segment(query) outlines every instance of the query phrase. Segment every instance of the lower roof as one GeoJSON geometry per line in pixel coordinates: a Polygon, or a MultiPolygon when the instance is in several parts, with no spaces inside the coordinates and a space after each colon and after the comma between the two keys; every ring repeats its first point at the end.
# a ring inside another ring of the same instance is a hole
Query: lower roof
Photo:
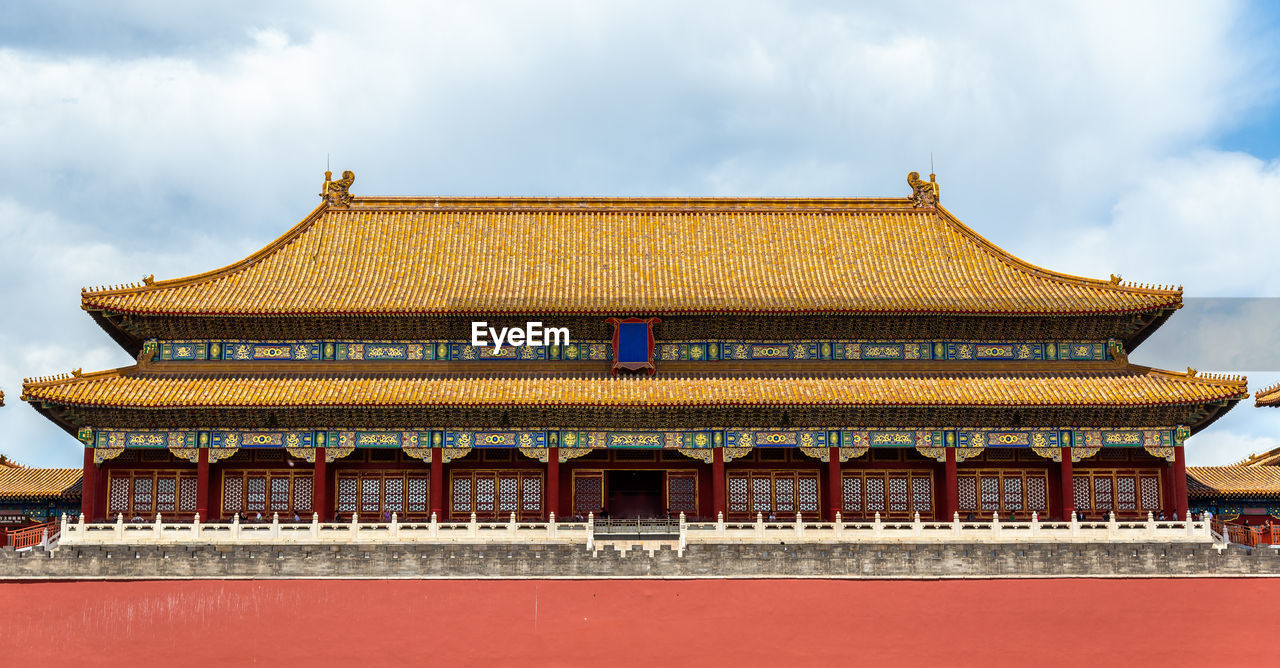
{"type": "Polygon", "coordinates": [[[77,468],[0,468],[0,500],[19,500],[56,499],[79,498],[81,491],[82,470],[77,468]]]}
{"type": "Polygon", "coordinates": [[[1206,499],[1211,498],[1280,498],[1280,466],[1252,466],[1234,465],[1232,466],[1187,467],[1187,485],[1189,497],[1206,499]]]}

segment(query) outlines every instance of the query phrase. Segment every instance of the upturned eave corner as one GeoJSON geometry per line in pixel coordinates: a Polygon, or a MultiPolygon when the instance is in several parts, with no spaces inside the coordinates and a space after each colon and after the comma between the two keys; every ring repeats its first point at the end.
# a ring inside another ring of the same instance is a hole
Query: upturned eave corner
{"type": "Polygon", "coordinates": [[[1280,407],[1280,383],[1267,387],[1261,389],[1254,395],[1256,407],[1280,407]]]}

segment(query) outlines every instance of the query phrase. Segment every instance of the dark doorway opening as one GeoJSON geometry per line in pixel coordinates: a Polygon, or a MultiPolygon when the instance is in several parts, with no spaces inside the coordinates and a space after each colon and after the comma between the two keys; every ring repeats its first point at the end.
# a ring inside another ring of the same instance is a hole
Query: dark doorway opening
{"type": "Polygon", "coordinates": [[[663,516],[663,493],[664,471],[608,471],[607,487],[608,491],[608,509],[611,518],[625,519],[644,518],[657,518],[663,516]]]}

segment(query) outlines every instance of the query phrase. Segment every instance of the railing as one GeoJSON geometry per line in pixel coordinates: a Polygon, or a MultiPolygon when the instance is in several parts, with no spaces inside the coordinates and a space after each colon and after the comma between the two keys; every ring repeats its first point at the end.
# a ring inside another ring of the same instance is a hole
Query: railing
{"type": "Polygon", "coordinates": [[[597,539],[638,540],[676,537],[681,550],[691,543],[841,543],[864,542],[938,543],[1035,542],[1153,542],[1214,543],[1209,523],[1202,521],[1156,521],[1149,513],[1146,521],[1117,521],[1113,513],[1106,522],[1079,522],[1074,515],[1069,522],[1040,522],[1034,513],[1029,522],[1007,522],[995,515],[988,521],[961,521],[957,513],[951,522],[921,521],[918,515],[912,522],[842,521],[838,514],[835,522],[804,521],[799,515],[791,522],[766,521],[760,515],[752,522],[687,522],[682,515],[678,521],[644,524],[611,521],[561,522],[518,522],[513,514],[507,522],[478,522],[473,514],[469,522],[438,522],[434,515],[429,522],[399,522],[395,514],[389,523],[361,523],[355,514],[349,523],[321,523],[314,514],[309,523],[281,523],[275,515],[270,523],[242,524],[237,516],[229,523],[202,524],[198,516],[190,523],[165,523],[160,515],[151,523],[125,523],[121,515],[112,523],[86,523],[83,516],[73,524],[63,515],[61,545],[212,544],[229,545],[278,544],[525,543],[583,544],[594,550],[597,539]]]}
{"type": "Polygon", "coordinates": [[[61,531],[62,523],[55,521],[51,521],[7,532],[7,543],[16,550],[28,549],[40,545],[49,545],[58,539],[61,531]]]}
{"type": "Polygon", "coordinates": [[[1226,524],[1217,520],[1212,520],[1212,530],[1230,542],[1251,547],[1266,546],[1280,546],[1280,526],[1271,525],[1267,526],[1253,526],[1226,524]]]}

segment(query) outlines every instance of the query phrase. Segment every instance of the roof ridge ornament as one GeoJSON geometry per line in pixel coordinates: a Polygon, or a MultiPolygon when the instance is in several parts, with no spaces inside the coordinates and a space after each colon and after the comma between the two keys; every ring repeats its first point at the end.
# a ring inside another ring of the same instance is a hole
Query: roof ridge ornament
{"type": "Polygon", "coordinates": [[[931,173],[929,182],[922,180],[918,172],[912,170],[907,177],[907,182],[913,188],[910,198],[914,207],[919,208],[937,206],[939,201],[939,185],[936,180],[936,174],[931,173]]]}
{"type": "Polygon", "coordinates": [[[325,171],[325,178],[320,195],[330,207],[346,207],[354,197],[348,191],[354,180],[354,173],[350,170],[344,170],[341,179],[333,180],[331,171],[325,171]]]}

